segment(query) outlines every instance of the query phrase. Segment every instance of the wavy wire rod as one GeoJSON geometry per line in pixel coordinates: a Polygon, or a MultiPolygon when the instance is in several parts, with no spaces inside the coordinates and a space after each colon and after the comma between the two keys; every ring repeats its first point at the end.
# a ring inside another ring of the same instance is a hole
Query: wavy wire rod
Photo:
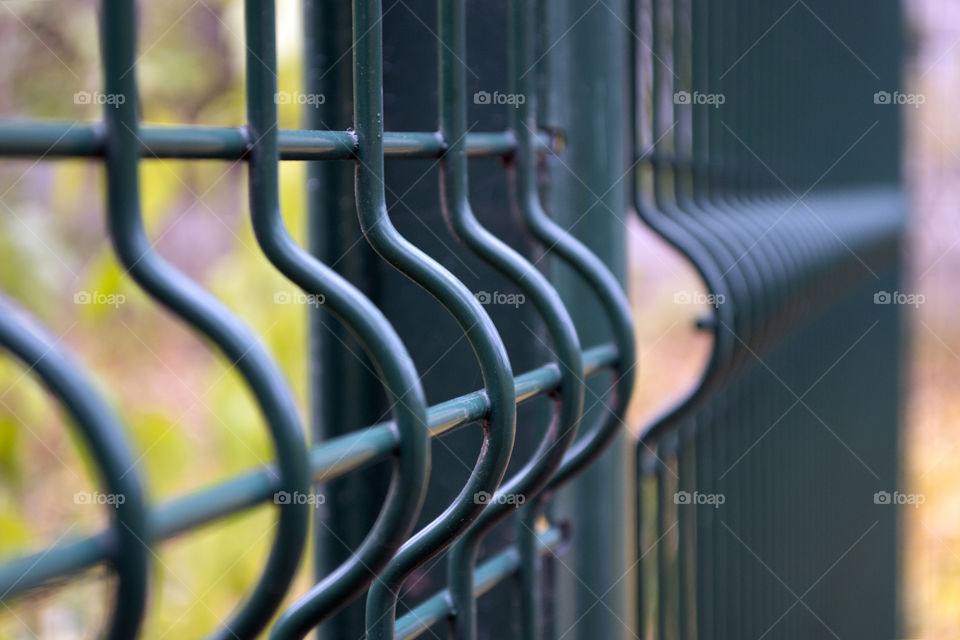
{"type": "MultiPolygon", "coordinates": [[[[650,119],[649,109],[645,108],[641,75],[639,36],[628,37],[631,87],[628,92],[630,101],[629,119],[634,161],[632,192],[635,211],[642,221],[685,257],[696,270],[715,299],[732,300],[731,292],[734,288],[703,237],[660,209],[644,188],[641,172],[644,167],[657,167],[651,161],[651,154],[643,152],[642,145],[641,117],[650,119]]],[[[736,345],[734,336],[718,327],[733,325],[733,304],[722,304],[713,309],[714,319],[713,342],[708,361],[698,381],[686,396],[645,428],[644,436],[650,440],[656,439],[660,433],[694,414],[724,382],[736,345]]],[[[653,4],[659,0],[633,0],[629,1],[631,31],[644,36],[648,32],[640,18],[651,15],[653,4]]],[[[663,72],[655,68],[661,63],[653,58],[654,77],[663,72]]],[[[655,145],[654,154],[660,153],[661,145],[655,145]]],[[[655,141],[660,134],[655,127],[653,134],[655,141]]]]}
{"type": "MultiPolygon", "coordinates": [[[[516,164],[513,168],[514,197],[526,228],[549,250],[555,252],[592,286],[610,320],[614,340],[613,383],[610,396],[605,403],[606,414],[596,426],[576,440],[545,489],[551,491],[574,477],[600,455],[619,432],[633,388],[635,376],[635,341],[629,304],[618,281],[597,256],[550,219],[543,210],[536,189],[536,169],[534,85],[535,74],[525,74],[533,62],[533,3],[517,0],[510,7],[511,76],[510,91],[526,96],[524,104],[511,110],[511,131],[518,141],[516,164]]],[[[397,621],[396,636],[405,639],[416,637],[445,617],[451,617],[456,638],[475,638],[471,619],[474,615],[475,599],[483,591],[477,587],[481,575],[499,556],[480,566],[472,575],[466,570],[475,531],[482,533],[489,511],[450,549],[450,571],[455,573],[450,582],[450,588],[435,595],[397,621]]],[[[529,595],[537,589],[535,560],[547,551],[532,525],[531,510],[518,522],[517,565],[515,570],[522,582],[521,605],[524,637],[537,638],[540,632],[535,610],[536,600],[529,595]]],[[[447,25],[441,24],[441,38],[451,56],[466,57],[461,44],[446,40],[444,31],[454,34],[456,12],[446,13],[447,25]]],[[[442,19],[450,3],[442,2],[440,6],[442,19]]]]}
{"type": "MultiPolygon", "coordinates": [[[[238,370],[252,392],[267,424],[278,461],[272,472],[279,475],[281,492],[305,494],[310,491],[307,453],[293,395],[281,371],[255,335],[211,295],[168,264],[155,252],[146,234],[141,215],[138,170],[140,151],[136,74],[136,20],[133,0],[109,0],[102,4],[103,62],[106,94],[125,97],[119,104],[105,107],[106,133],[106,180],[109,230],[118,258],[128,272],[146,292],[212,341],[238,370]]],[[[306,540],[310,505],[292,500],[278,506],[278,526],[262,574],[247,600],[212,634],[214,638],[253,638],[268,624],[295,575],[306,540]]]]}
{"type": "Polygon", "coordinates": [[[581,434],[566,453],[562,464],[548,485],[549,491],[556,489],[582,472],[600,457],[626,425],[623,421],[634,390],[637,360],[636,344],[630,303],[620,282],[603,260],[582,242],[548,216],[541,205],[537,191],[536,168],[536,73],[525,73],[534,66],[535,19],[533,2],[529,0],[511,0],[511,36],[518,43],[511,47],[514,57],[510,65],[509,84],[514,92],[526,95],[528,100],[511,111],[511,130],[519,142],[514,176],[522,221],[531,234],[551,253],[572,269],[590,288],[607,318],[612,341],[617,351],[617,358],[612,368],[613,376],[606,399],[594,397],[595,405],[601,405],[605,414],[597,423],[581,434]]]}
{"type": "MultiPolygon", "coordinates": [[[[56,340],[48,336],[28,317],[4,298],[0,296],[0,345],[18,357],[58,400],[88,447],[102,483],[110,494],[123,497],[110,510],[111,525],[107,534],[112,542],[107,558],[118,574],[113,588],[114,600],[102,636],[111,640],[125,640],[136,636],[145,613],[149,567],[152,551],[147,508],[137,464],[119,420],[80,369],[57,344],[56,340]]],[[[5,598],[15,585],[9,585],[2,592],[5,598]]]]}
{"type": "MultiPolygon", "coordinates": [[[[406,578],[414,569],[436,556],[467,529],[482,512],[486,505],[474,498],[477,493],[495,493],[506,470],[514,442],[516,423],[516,402],[509,360],[501,338],[483,308],[463,283],[401,235],[392,224],[385,203],[382,84],[383,76],[381,4],[378,0],[353,0],[355,129],[358,140],[355,183],[357,209],[363,234],[373,249],[392,266],[430,293],[455,319],[475,352],[490,403],[489,421],[484,424],[484,437],[480,453],[469,479],[452,504],[402,546],[395,559],[378,578],[378,587],[368,593],[367,608],[368,622],[381,616],[394,620],[399,589],[406,578]]],[[[272,631],[273,639],[301,638],[323,619],[322,602],[313,594],[309,594],[292,605],[277,622],[272,631]]],[[[273,33],[273,2],[247,0],[248,14],[255,8],[260,19],[268,19],[273,33]]],[[[252,51],[273,44],[273,36],[248,43],[252,51]]]]}
{"type": "Polygon", "coordinates": [[[390,427],[396,443],[392,478],[378,518],[360,545],[338,566],[311,588],[308,594],[312,615],[322,619],[330,616],[362,593],[400,547],[414,527],[422,507],[430,472],[429,437],[426,421],[426,399],[413,361],[393,328],[375,305],[333,270],[311,256],[294,242],[285,228],[280,209],[277,105],[274,97],[277,93],[275,17],[273,2],[250,1],[246,4],[247,80],[248,127],[251,138],[249,196],[255,234],[264,252],[279,270],[310,294],[324,296],[324,305],[353,332],[369,356],[385,389],[394,420],[390,427]]]}
{"type": "MultiPolygon", "coordinates": [[[[454,631],[456,637],[467,640],[476,636],[476,616],[474,592],[474,569],[479,546],[485,533],[516,510],[517,501],[507,499],[518,495],[533,502],[558,468],[575,437],[581,420],[586,384],[581,376],[582,356],[574,324],[555,289],[533,265],[484,228],[472,212],[468,198],[468,172],[465,138],[467,131],[466,18],[464,0],[439,0],[438,5],[438,88],[440,137],[448,148],[441,163],[441,197],[444,215],[454,234],[474,252],[518,287],[531,302],[543,320],[554,349],[561,376],[560,393],[552,394],[553,410],[539,443],[525,465],[499,488],[473,526],[453,544],[448,559],[448,577],[455,610],[454,631]]],[[[367,627],[370,638],[393,638],[394,620],[380,615],[374,627],[367,627]]]]}
{"type": "MultiPolygon", "coordinates": [[[[536,55],[536,3],[531,0],[511,0],[508,9],[508,81],[513,93],[524,95],[527,99],[511,112],[511,129],[519,143],[512,174],[521,220],[530,233],[542,244],[548,254],[554,254],[583,280],[596,298],[608,320],[610,333],[617,350],[617,359],[606,398],[595,397],[592,406],[600,405],[602,409],[595,423],[577,439],[566,453],[558,471],[549,482],[547,490],[553,491],[574,478],[600,457],[621,431],[635,386],[637,358],[633,321],[630,303],[620,283],[600,257],[548,216],[541,203],[537,188],[537,75],[534,71],[540,59],[536,55]]],[[[519,522],[518,534],[521,548],[521,578],[524,582],[521,623],[528,638],[538,638],[542,633],[537,598],[540,588],[536,564],[535,511],[531,508],[519,522]]]]}

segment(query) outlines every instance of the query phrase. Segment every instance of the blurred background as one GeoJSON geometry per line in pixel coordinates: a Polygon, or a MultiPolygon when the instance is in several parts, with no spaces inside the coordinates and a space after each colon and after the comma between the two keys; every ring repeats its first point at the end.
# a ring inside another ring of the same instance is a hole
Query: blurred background
{"type": "MultiPolygon", "coordinates": [[[[0,289],[36,315],[96,376],[102,390],[124,417],[154,500],[170,497],[269,461],[273,455],[256,411],[238,376],[213,355],[209,347],[151,303],[118,268],[104,230],[103,167],[87,160],[5,160],[0,163],[0,289]]],[[[960,4],[938,0],[905,0],[908,52],[904,91],[924,96],[924,104],[906,108],[904,175],[912,211],[908,293],[923,295],[923,305],[903,307],[909,321],[911,351],[905,377],[907,399],[903,451],[904,491],[925,496],[922,506],[903,506],[904,637],[944,640],[960,637],[960,422],[960,328],[954,320],[960,306],[960,126],[955,116],[960,96],[960,4]]],[[[141,166],[144,215],[159,252],[222,299],[262,336],[290,379],[302,408],[306,408],[306,315],[303,307],[276,293],[295,291],[263,258],[249,229],[244,163],[146,159],[141,166]]],[[[20,366],[0,358],[0,558],[103,526],[103,509],[90,509],[76,494],[95,491],[88,469],[58,411],[20,366]]],[[[239,0],[172,0],[142,4],[138,69],[145,122],[234,126],[244,123],[242,5],[239,0]]],[[[74,94],[100,88],[96,2],[75,0],[68,19],[54,0],[7,0],[0,7],[0,87],[0,117],[96,121],[102,108],[74,94]]],[[[256,578],[270,539],[272,508],[264,506],[160,547],[145,638],[191,637],[226,616],[256,578]]],[[[703,290],[692,268],[630,217],[630,284],[639,335],[641,370],[632,424],[642,425],[691,385],[706,359],[709,339],[693,327],[705,308],[675,303],[675,292],[703,290]]],[[[77,584],[9,603],[0,612],[0,638],[79,637],[97,627],[106,586],[102,573],[93,572],[77,584]]],[[[280,91],[297,92],[302,77],[300,2],[278,2],[280,91]]],[[[281,164],[283,206],[289,227],[304,240],[304,164],[281,164]]],[[[281,128],[299,127],[301,105],[280,104],[281,128]]],[[[304,571],[298,592],[310,582],[304,571]]]]}

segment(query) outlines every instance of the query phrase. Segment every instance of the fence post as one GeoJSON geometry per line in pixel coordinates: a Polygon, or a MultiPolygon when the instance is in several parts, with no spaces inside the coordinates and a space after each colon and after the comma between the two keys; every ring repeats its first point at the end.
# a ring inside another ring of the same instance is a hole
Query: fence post
{"type": "MultiPolygon", "coordinates": [[[[309,307],[309,401],[311,442],[315,444],[378,421],[387,409],[379,382],[357,339],[325,309],[309,307]]],[[[315,161],[307,164],[307,243],[311,253],[340,273],[369,296],[376,297],[376,285],[371,273],[378,258],[362,239],[353,204],[353,165],[343,162],[315,161]]],[[[304,0],[304,93],[324,96],[320,104],[308,104],[303,108],[302,127],[314,130],[345,130],[352,125],[351,84],[351,9],[349,4],[304,0]]],[[[313,536],[315,572],[318,580],[336,568],[362,540],[377,516],[388,479],[388,468],[383,466],[339,478],[316,488],[326,499],[316,507],[313,536]]],[[[319,628],[317,636],[323,640],[355,639],[363,631],[364,603],[360,598],[319,628]]]]}
{"type": "MultiPolygon", "coordinates": [[[[626,86],[626,5],[624,0],[595,4],[587,0],[565,0],[550,3],[542,15],[545,29],[538,51],[550,50],[549,69],[542,59],[540,72],[546,74],[546,112],[541,122],[562,131],[563,151],[549,158],[550,208],[556,220],[600,256],[620,279],[625,278],[626,196],[626,86]]],[[[627,453],[629,436],[624,431],[601,459],[557,496],[554,514],[570,523],[575,544],[554,563],[557,602],[554,637],[623,639],[635,637],[633,579],[634,545],[632,467],[627,453]]],[[[584,345],[609,340],[608,328],[592,293],[575,275],[558,268],[554,277],[557,287],[570,309],[584,345]]],[[[603,378],[589,382],[583,424],[589,424],[603,408],[598,400],[604,397],[609,381],[603,378]]]]}

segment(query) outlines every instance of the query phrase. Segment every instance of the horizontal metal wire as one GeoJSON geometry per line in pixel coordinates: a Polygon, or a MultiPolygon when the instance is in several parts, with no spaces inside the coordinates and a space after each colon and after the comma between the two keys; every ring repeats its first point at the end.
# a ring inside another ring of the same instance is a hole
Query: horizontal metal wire
{"type": "MultiPolygon", "coordinates": [[[[279,488],[279,479],[271,467],[263,467],[237,476],[210,487],[159,505],[150,515],[152,540],[164,540],[258,505],[270,499],[279,488]]],[[[111,556],[114,540],[107,531],[78,540],[59,544],[46,550],[12,560],[0,568],[0,593],[12,596],[85,569],[111,556]]],[[[309,460],[313,480],[318,483],[328,481],[386,457],[394,451],[397,442],[390,423],[381,423],[322,443],[312,448],[309,460]]],[[[428,422],[431,436],[435,437],[484,418],[490,408],[485,392],[476,391],[435,405],[428,410],[428,422]]],[[[561,378],[558,365],[551,363],[515,377],[515,388],[518,404],[557,389],[561,378]]],[[[609,344],[584,351],[584,377],[594,376],[617,363],[617,350],[609,344]]]]}
{"type": "MultiPolygon", "coordinates": [[[[0,121],[0,157],[100,157],[104,155],[106,143],[105,130],[102,124],[78,123],[44,123],[33,121],[0,121]]],[[[213,159],[233,160],[244,159],[249,152],[250,142],[245,128],[237,127],[142,125],[137,133],[144,147],[141,155],[146,158],[213,159]]],[[[355,133],[349,131],[279,130],[279,143],[281,160],[353,159],[357,151],[358,143],[355,133]]],[[[436,158],[443,155],[447,147],[436,132],[386,132],[384,138],[384,152],[387,157],[436,158]]],[[[467,155],[475,157],[500,157],[512,155],[516,149],[516,140],[510,132],[467,133],[466,140],[467,155]]],[[[551,148],[551,137],[542,132],[537,139],[538,148],[545,150],[551,148]]]]}

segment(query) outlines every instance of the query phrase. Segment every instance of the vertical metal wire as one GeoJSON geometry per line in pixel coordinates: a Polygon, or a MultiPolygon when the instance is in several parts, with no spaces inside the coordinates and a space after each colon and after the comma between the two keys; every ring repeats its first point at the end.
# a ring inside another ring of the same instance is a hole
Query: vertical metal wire
{"type": "MultiPolygon", "coordinates": [[[[146,236],[140,211],[138,168],[142,143],[138,136],[138,98],[136,80],[136,29],[133,0],[117,0],[103,3],[102,32],[105,93],[125,98],[105,108],[107,195],[109,229],[118,257],[131,276],[152,296],[215,343],[244,378],[258,403],[269,428],[277,456],[277,472],[281,481],[280,491],[303,494],[310,491],[306,450],[294,399],[282,373],[256,337],[214,298],[161,259],[146,236]]],[[[273,544],[259,581],[244,604],[212,635],[216,638],[248,638],[256,636],[266,625],[280,604],[295,573],[305,544],[309,515],[309,505],[292,500],[278,507],[278,523],[273,544]]]]}
{"type": "MultiPolygon", "coordinates": [[[[516,475],[505,481],[477,521],[451,548],[448,563],[448,575],[452,600],[456,613],[453,623],[455,637],[470,640],[476,637],[476,607],[473,592],[473,579],[476,556],[484,534],[515,510],[516,501],[509,498],[519,496],[532,503],[526,507],[535,515],[526,514],[521,522],[533,522],[539,505],[538,495],[562,462],[564,455],[575,437],[583,409],[585,386],[582,376],[583,366],[579,343],[573,323],[555,290],[535,267],[484,228],[475,217],[468,202],[467,167],[465,137],[467,132],[466,27],[465,4],[463,0],[441,0],[438,4],[439,107],[440,121],[439,133],[447,148],[443,158],[441,188],[444,215],[455,235],[475,253],[514,283],[533,304],[543,320],[553,344],[560,369],[562,392],[554,397],[554,414],[530,460],[516,475]]],[[[535,612],[521,615],[527,627],[535,625],[535,612]]],[[[526,583],[523,598],[530,599],[536,586],[526,583]]],[[[535,552],[535,541],[527,539],[528,553],[535,552]]],[[[538,631],[528,628],[525,637],[536,638],[538,631]]],[[[536,577],[531,567],[526,566],[527,578],[536,577]]],[[[533,529],[522,537],[536,538],[533,529]]],[[[529,564],[536,556],[526,555],[525,559],[529,564]]]]}
{"type": "MultiPolygon", "coordinates": [[[[512,0],[509,7],[509,57],[508,85],[512,94],[525,96],[510,112],[511,130],[518,143],[511,175],[513,197],[525,228],[543,247],[571,269],[589,288],[600,304],[617,350],[617,361],[606,397],[596,399],[604,407],[595,424],[591,425],[566,453],[558,470],[550,480],[547,489],[552,491],[573,479],[603,454],[620,432],[633,391],[636,377],[636,346],[629,301],[616,277],[597,255],[547,215],[538,194],[535,140],[538,131],[537,112],[537,63],[543,56],[536,57],[536,2],[532,0],[512,0]]],[[[524,584],[527,594],[521,601],[521,618],[524,637],[537,638],[541,632],[541,621],[535,606],[537,585],[529,582],[524,584]]],[[[521,546],[521,560],[528,576],[535,575],[533,568],[534,528],[529,526],[519,534],[528,538],[521,546]]],[[[532,524],[537,505],[522,517],[532,524]]]]}
{"type": "Polygon", "coordinates": [[[674,433],[668,433],[657,443],[656,452],[657,462],[655,474],[656,490],[656,519],[655,530],[657,591],[656,640],[673,640],[674,622],[671,615],[675,610],[676,603],[672,588],[672,559],[670,555],[669,543],[667,539],[672,528],[669,524],[669,505],[673,503],[676,493],[671,491],[670,475],[673,470],[669,467],[674,455],[676,437],[674,433]]]}
{"type": "MultiPolygon", "coordinates": [[[[323,442],[379,420],[390,405],[374,400],[382,395],[380,381],[360,342],[354,338],[351,330],[320,305],[308,310],[308,379],[311,443],[323,442]]],[[[306,200],[306,249],[318,260],[330,266],[347,281],[374,297],[380,290],[372,272],[378,258],[363,243],[359,225],[353,213],[353,167],[349,162],[316,161],[307,162],[304,189],[306,200]]],[[[324,97],[323,104],[304,104],[302,110],[301,127],[314,131],[347,129],[352,120],[350,40],[351,8],[348,3],[303,0],[303,94],[324,97]]],[[[314,508],[314,518],[325,518],[313,530],[314,570],[317,582],[336,570],[361,542],[379,513],[390,478],[390,468],[374,468],[323,483],[314,489],[328,498],[314,508]]],[[[358,599],[318,628],[318,640],[352,640],[363,631],[364,603],[358,599]]],[[[351,147],[355,140],[349,136],[351,147]]]]}
{"type": "Polygon", "coordinates": [[[357,549],[342,563],[321,580],[277,621],[274,632],[277,636],[321,622],[361,594],[401,546],[416,523],[425,494],[430,466],[425,396],[412,361],[399,337],[380,311],[368,299],[329,268],[310,256],[293,241],[283,224],[279,198],[275,5],[272,0],[247,0],[246,11],[248,133],[251,140],[249,194],[254,231],[261,248],[274,265],[309,294],[322,297],[325,306],[353,332],[368,353],[382,381],[395,421],[392,426],[398,443],[391,482],[376,522],[357,549]]]}
{"type": "Polygon", "coordinates": [[[509,86],[528,99],[512,111],[512,130],[518,142],[516,188],[521,217],[526,229],[551,253],[572,269],[596,297],[609,324],[609,331],[618,354],[608,394],[605,398],[594,398],[603,403],[604,411],[597,423],[585,431],[566,453],[563,463],[550,482],[549,489],[554,489],[568,482],[594,462],[620,433],[626,411],[633,393],[636,376],[636,345],[630,304],[620,283],[600,257],[548,216],[542,207],[537,193],[535,135],[537,130],[535,77],[532,44],[534,40],[533,5],[527,0],[513,0],[514,53],[509,86]]]}
{"type": "Polygon", "coordinates": [[[18,358],[37,377],[64,408],[90,452],[100,480],[111,495],[117,497],[110,514],[112,540],[110,561],[117,573],[113,594],[113,603],[101,634],[109,640],[123,640],[137,636],[145,613],[150,559],[152,555],[147,506],[137,462],[117,417],[99,395],[94,387],[58,344],[5,298],[0,297],[0,345],[18,358]]]}
{"type": "Polygon", "coordinates": [[[358,142],[356,186],[357,207],[363,232],[373,248],[387,261],[433,295],[452,314],[475,350],[490,400],[490,419],[484,431],[484,444],[470,480],[448,509],[405,544],[367,596],[367,633],[371,640],[393,637],[398,591],[404,580],[415,568],[441,552],[468,528],[483,511],[485,504],[474,497],[481,492],[495,494],[504,473],[513,446],[516,416],[514,391],[508,358],[502,342],[486,313],[466,287],[438,264],[399,235],[390,222],[385,203],[383,177],[382,30],[381,21],[382,8],[380,0],[355,0],[353,4],[354,34],[354,80],[355,126],[358,142]]]}

